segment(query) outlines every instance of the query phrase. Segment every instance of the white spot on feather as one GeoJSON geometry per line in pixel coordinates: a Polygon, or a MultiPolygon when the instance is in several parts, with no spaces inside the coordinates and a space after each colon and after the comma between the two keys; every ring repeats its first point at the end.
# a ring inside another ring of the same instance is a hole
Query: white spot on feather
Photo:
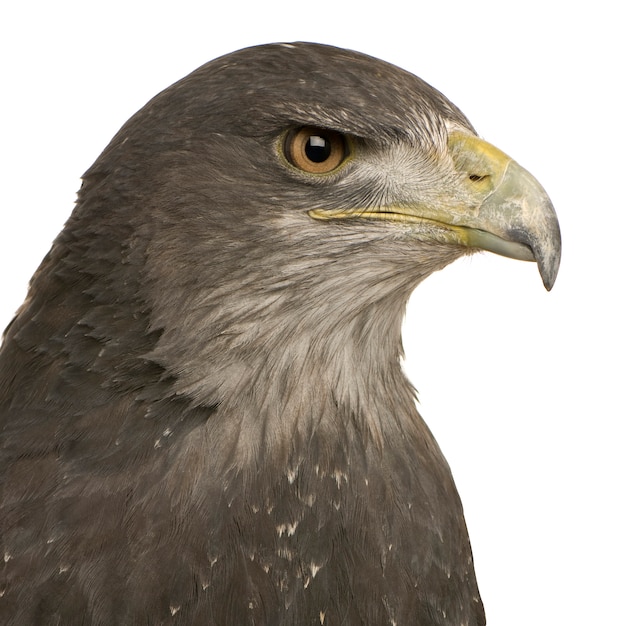
{"type": "Polygon", "coordinates": [[[320,611],[319,617],[320,619],[320,623],[323,625],[325,621],[325,611],[320,611]]]}
{"type": "Polygon", "coordinates": [[[4,562],[7,563],[12,557],[12,556],[9,552],[5,552],[4,555],[4,562]]]}
{"type": "Polygon", "coordinates": [[[170,605],[170,612],[173,617],[180,609],[182,607],[179,605],[176,606],[170,605]]]}
{"type": "Polygon", "coordinates": [[[346,484],[348,482],[348,478],[346,474],[341,471],[337,469],[336,469],[333,474],[333,478],[334,477],[337,484],[337,488],[340,489],[341,487],[341,483],[343,480],[346,484]]]}
{"type": "Polygon", "coordinates": [[[59,568],[59,574],[63,573],[69,570],[70,568],[70,566],[66,564],[61,564],[59,568]]]}
{"type": "Polygon", "coordinates": [[[279,548],[278,547],[277,554],[278,556],[285,559],[289,561],[293,560],[294,553],[290,549],[283,547],[279,548]]]}
{"type": "Polygon", "coordinates": [[[316,574],[318,573],[322,566],[317,564],[313,562],[311,562],[310,567],[312,577],[315,578],[316,574]]]}
{"type": "Polygon", "coordinates": [[[297,521],[291,523],[287,523],[281,524],[276,526],[276,531],[279,537],[282,537],[285,533],[288,537],[294,535],[297,528],[299,522],[297,521]]]}
{"type": "Polygon", "coordinates": [[[306,497],[307,498],[301,499],[307,506],[312,507],[315,502],[315,495],[311,494],[306,497]]]}

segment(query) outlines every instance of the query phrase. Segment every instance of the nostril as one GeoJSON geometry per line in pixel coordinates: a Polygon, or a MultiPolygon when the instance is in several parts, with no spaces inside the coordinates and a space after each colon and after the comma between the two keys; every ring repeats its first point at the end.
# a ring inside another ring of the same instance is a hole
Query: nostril
{"type": "Polygon", "coordinates": [[[488,175],[484,175],[473,174],[469,175],[469,179],[474,182],[478,182],[488,178],[488,175]]]}

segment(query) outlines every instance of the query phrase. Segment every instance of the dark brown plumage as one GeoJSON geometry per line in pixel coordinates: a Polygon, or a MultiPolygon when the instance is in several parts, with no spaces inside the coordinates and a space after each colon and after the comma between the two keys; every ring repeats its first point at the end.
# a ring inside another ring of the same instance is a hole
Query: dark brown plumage
{"type": "Polygon", "coordinates": [[[537,262],[547,287],[555,281],[559,256],[558,225],[549,201],[534,179],[501,152],[479,140],[461,112],[431,87],[402,70],[357,53],[310,43],[249,48],[209,63],[154,98],[124,126],[85,176],[76,209],[32,280],[29,296],[6,332],[0,356],[1,481],[0,527],[4,564],[0,588],[0,621],[4,624],[331,624],[479,625],[485,622],[459,499],[447,463],[415,407],[413,390],[401,369],[401,322],[409,293],[426,276],[478,247],[537,262]]]}

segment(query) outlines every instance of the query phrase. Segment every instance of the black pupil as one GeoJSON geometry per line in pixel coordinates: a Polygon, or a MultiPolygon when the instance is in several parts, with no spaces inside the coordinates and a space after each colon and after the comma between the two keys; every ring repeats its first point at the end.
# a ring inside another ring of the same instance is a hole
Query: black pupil
{"type": "Polygon", "coordinates": [[[305,146],[305,152],[308,159],[315,163],[321,163],[325,161],[329,158],[331,150],[331,142],[322,136],[317,135],[313,135],[309,137],[305,146]]]}

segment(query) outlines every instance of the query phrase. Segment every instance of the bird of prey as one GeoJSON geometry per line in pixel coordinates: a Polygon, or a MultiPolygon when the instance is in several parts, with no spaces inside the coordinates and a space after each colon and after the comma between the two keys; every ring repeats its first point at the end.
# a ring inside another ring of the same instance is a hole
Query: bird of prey
{"type": "Polygon", "coordinates": [[[482,249],[537,263],[546,288],[553,286],[560,259],[560,231],[552,205],[541,185],[517,163],[479,137],[460,110],[422,80],[394,66],[358,53],[316,44],[300,43],[251,47],[209,62],[155,97],[124,125],[84,177],[74,211],[31,281],[28,297],[5,333],[0,359],[1,540],[0,623],[16,625],[408,625],[476,626],[485,623],[462,508],[449,467],[416,407],[414,390],[402,371],[401,323],[408,297],[421,280],[462,256],[482,249]]]}

